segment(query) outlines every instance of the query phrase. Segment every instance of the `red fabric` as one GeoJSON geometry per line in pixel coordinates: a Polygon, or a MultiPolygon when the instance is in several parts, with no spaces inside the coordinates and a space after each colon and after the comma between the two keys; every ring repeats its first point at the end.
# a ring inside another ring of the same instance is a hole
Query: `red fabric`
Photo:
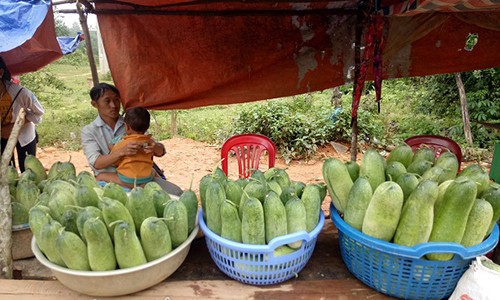
{"type": "Polygon", "coordinates": [[[352,117],[353,119],[357,118],[357,112],[362,92],[364,88],[368,67],[371,61],[373,64],[373,72],[375,76],[376,101],[380,101],[381,93],[382,71],[381,49],[382,43],[382,34],[384,26],[384,19],[380,16],[375,16],[370,19],[370,25],[365,37],[363,54],[358,77],[355,85],[352,106],[352,117]]]}
{"type": "MultiPolygon", "coordinates": [[[[220,16],[221,12],[248,9],[248,4],[257,9],[286,10],[314,8],[327,8],[327,2],[293,4],[282,2],[272,6],[268,3],[208,3],[171,9],[171,11],[197,11],[195,15],[125,14],[104,14],[101,10],[115,7],[110,4],[95,3],[102,37],[114,82],[121,92],[123,104],[126,108],[141,105],[149,109],[183,109],[209,105],[237,103],[294,95],[339,86],[353,80],[354,53],[352,46],[354,42],[355,15],[337,15],[318,13],[300,16],[280,15],[256,15],[220,16]],[[205,10],[208,15],[200,15],[205,10]]],[[[384,16],[382,67],[378,72],[378,79],[459,72],[500,66],[500,47],[500,25],[490,20],[500,18],[500,12],[488,12],[492,16],[487,25],[480,15],[473,12],[462,12],[459,19],[452,14],[425,13],[407,17],[397,16],[384,16]],[[463,50],[468,33],[479,33],[478,43],[471,52],[463,50]]],[[[332,7],[356,8],[356,1],[335,1],[329,2],[332,7]]],[[[369,67],[366,73],[366,80],[374,80],[374,71],[369,67]]],[[[154,1],[158,5],[182,1],[166,1],[154,1]]]]}
{"type": "Polygon", "coordinates": [[[35,33],[33,37],[18,47],[6,52],[0,52],[0,56],[2,56],[12,75],[16,75],[36,71],[62,56],[61,50],[56,38],[53,12],[51,7],[50,8],[45,19],[35,33]]]}

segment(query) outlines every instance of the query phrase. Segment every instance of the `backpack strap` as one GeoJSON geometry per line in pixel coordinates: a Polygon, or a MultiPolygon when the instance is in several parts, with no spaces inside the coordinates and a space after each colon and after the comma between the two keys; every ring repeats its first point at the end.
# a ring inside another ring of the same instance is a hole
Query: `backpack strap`
{"type": "Polygon", "coordinates": [[[5,120],[12,108],[13,104],[22,90],[24,88],[22,87],[21,87],[15,96],[10,105],[7,111],[4,116],[3,115],[1,126],[5,125],[5,120]]]}

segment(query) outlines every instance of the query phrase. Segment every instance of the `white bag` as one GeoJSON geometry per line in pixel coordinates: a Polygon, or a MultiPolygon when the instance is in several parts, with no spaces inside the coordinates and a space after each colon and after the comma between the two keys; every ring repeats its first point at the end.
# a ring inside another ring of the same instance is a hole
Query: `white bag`
{"type": "Polygon", "coordinates": [[[468,270],[461,277],[453,293],[449,299],[452,300],[494,300],[500,298],[499,292],[500,290],[500,273],[484,266],[482,263],[483,260],[487,260],[491,262],[486,256],[481,256],[476,258],[476,260],[472,262],[468,270]]]}

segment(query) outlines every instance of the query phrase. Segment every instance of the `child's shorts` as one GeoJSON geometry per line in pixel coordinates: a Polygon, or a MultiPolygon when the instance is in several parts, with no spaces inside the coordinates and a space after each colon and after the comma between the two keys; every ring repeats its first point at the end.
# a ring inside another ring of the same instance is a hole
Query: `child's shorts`
{"type": "Polygon", "coordinates": [[[142,184],[147,183],[153,180],[154,178],[154,176],[153,175],[147,176],[149,177],[133,178],[121,175],[123,174],[117,173],[121,181],[128,184],[142,184]]]}

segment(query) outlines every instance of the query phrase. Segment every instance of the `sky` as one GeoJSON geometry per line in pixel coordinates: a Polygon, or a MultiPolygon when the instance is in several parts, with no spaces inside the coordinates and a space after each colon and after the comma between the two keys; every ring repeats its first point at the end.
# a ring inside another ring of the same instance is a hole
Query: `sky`
{"type": "MultiPolygon", "coordinates": [[[[71,28],[75,22],[79,25],[80,25],[79,17],[77,13],[72,14],[66,13],[62,14],[58,14],[58,15],[63,21],[67,27],[71,28]]],[[[97,26],[97,19],[95,14],[89,14],[87,18],[87,22],[90,29],[98,27],[97,26]]],[[[55,10],[60,9],[76,9],[76,5],[74,4],[62,4],[57,6],[55,10]]]]}

